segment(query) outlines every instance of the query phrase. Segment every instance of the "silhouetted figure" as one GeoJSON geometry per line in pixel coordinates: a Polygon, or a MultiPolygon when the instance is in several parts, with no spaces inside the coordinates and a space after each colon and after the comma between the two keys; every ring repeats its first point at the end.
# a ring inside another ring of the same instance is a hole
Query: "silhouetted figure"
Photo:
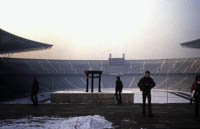
{"type": "Polygon", "coordinates": [[[120,76],[117,76],[116,85],[115,92],[116,98],[118,102],[118,104],[121,104],[122,103],[121,98],[121,93],[123,88],[123,84],[121,80],[120,81],[120,76]]]}
{"type": "Polygon", "coordinates": [[[194,83],[192,84],[191,93],[190,104],[193,104],[191,103],[195,101],[195,100],[194,96],[196,88],[196,81],[198,80],[198,76],[196,76],[195,79],[194,83]]]}
{"type": "Polygon", "coordinates": [[[38,95],[39,89],[39,84],[35,76],[34,79],[32,88],[32,92],[31,97],[33,104],[37,106],[38,104],[37,93],[38,95]]]}
{"type": "Polygon", "coordinates": [[[147,72],[146,70],[145,75],[143,78],[142,77],[138,83],[138,86],[142,92],[143,100],[143,115],[146,116],[146,107],[145,109],[146,103],[146,98],[148,98],[148,106],[149,116],[152,117],[153,117],[151,105],[151,89],[156,85],[154,81],[150,76],[150,72],[148,70],[147,72]]]}
{"type": "Polygon", "coordinates": [[[194,81],[194,86],[195,94],[194,92],[195,104],[195,116],[198,117],[199,115],[199,109],[200,95],[200,76],[199,74],[196,78],[195,83],[194,81]]]}

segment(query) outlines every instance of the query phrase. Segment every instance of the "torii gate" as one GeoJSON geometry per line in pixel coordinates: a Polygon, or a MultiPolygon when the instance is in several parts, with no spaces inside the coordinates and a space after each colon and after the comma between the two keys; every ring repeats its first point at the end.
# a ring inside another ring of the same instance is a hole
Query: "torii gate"
{"type": "Polygon", "coordinates": [[[94,79],[95,78],[99,78],[98,92],[101,92],[101,76],[103,72],[101,71],[87,70],[85,71],[86,77],[86,92],[88,92],[89,78],[93,79],[91,81],[91,92],[93,93],[94,79]],[[96,74],[98,74],[98,76],[93,76],[96,74]],[[91,77],[90,75],[91,73],[91,77]]]}

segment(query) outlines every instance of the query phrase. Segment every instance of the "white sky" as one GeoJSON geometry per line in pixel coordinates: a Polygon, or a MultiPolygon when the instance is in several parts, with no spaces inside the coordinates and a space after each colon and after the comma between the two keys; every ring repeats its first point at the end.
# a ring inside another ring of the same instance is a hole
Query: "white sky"
{"type": "Polygon", "coordinates": [[[182,48],[178,43],[200,38],[200,1],[190,0],[107,0],[27,0],[0,0],[0,28],[22,37],[41,42],[49,43],[54,45],[52,49],[46,50],[14,54],[13,57],[30,58],[66,59],[107,59],[109,53],[112,53],[113,57],[121,57],[124,52],[127,59],[142,59],[173,58],[194,57],[198,57],[200,53],[199,49],[194,49],[182,48]]]}

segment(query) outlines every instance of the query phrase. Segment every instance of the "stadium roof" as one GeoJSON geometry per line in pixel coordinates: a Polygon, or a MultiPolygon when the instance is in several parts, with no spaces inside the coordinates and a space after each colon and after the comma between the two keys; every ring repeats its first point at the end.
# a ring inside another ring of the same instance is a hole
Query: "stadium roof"
{"type": "Polygon", "coordinates": [[[13,53],[29,51],[40,50],[50,48],[54,45],[52,45],[38,42],[23,38],[7,32],[1,29],[0,30],[0,54],[13,53]]]}
{"type": "Polygon", "coordinates": [[[181,46],[191,48],[196,48],[200,49],[200,39],[196,39],[198,40],[194,40],[183,43],[181,43],[181,46]]]}

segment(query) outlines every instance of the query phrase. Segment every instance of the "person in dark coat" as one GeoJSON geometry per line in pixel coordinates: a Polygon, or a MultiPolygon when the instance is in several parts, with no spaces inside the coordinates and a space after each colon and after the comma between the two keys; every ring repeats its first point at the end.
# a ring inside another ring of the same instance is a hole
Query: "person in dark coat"
{"type": "Polygon", "coordinates": [[[148,106],[149,116],[152,117],[153,117],[151,105],[151,89],[156,85],[154,81],[150,76],[150,72],[148,71],[146,71],[145,74],[145,76],[141,78],[139,82],[138,81],[138,86],[142,92],[143,100],[143,115],[146,116],[146,107],[145,109],[146,105],[146,98],[148,98],[148,106]]]}
{"type": "Polygon", "coordinates": [[[116,85],[115,89],[115,93],[118,104],[121,104],[122,102],[121,97],[121,93],[123,88],[123,84],[121,80],[120,81],[120,76],[117,76],[116,85]]]}
{"type": "Polygon", "coordinates": [[[194,96],[196,88],[198,77],[197,75],[195,78],[195,80],[192,85],[191,92],[190,104],[192,104],[193,100],[195,102],[194,98],[195,100],[194,96]]]}
{"type": "Polygon", "coordinates": [[[199,74],[196,78],[196,80],[193,85],[194,85],[194,89],[195,91],[194,95],[195,101],[195,116],[198,117],[199,115],[199,110],[200,96],[200,76],[199,74]]]}
{"type": "Polygon", "coordinates": [[[33,86],[32,87],[32,91],[31,98],[34,105],[37,106],[38,104],[37,93],[38,95],[39,89],[39,85],[38,81],[36,77],[34,77],[33,86]]]}

